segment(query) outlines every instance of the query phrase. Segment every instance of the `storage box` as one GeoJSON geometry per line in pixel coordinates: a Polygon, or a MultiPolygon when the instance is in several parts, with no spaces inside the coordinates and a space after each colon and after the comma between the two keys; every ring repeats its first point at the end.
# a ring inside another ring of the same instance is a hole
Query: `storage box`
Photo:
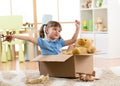
{"type": "Polygon", "coordinates": [[[60,77],[76,77],[78,76],[77,73],[81,73],[92,74],[93,70],[93,56],[92,54],[82,55],[77,55],[71,56],[73,55],[58,54],[60,55],[48,55],[46,56],[40,55],[33,59],[32,61],[38,62],[40,74],[43,75],[49,74],[49,76],[60,77]]]}

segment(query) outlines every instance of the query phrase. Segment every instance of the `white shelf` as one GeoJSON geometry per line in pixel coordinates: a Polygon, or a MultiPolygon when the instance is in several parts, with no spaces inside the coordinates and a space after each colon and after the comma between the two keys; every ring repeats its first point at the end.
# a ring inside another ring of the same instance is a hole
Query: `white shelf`
{"type": "Polygon", "coordinates": [[[81,11],[83,11],[94,10],[92,8],[81,8],[81,11]]]}
{"type": "Polygon", "coordinates": [[[100,7],[96,8],[92,8],[95,10],[103,10],[108,8],[106,7],[100,7]]]}
{"type": "Polygon", "coordinates": [[[84,32],[84,31],[80,33],[82,34],[93,34],[95,33],[90,31],[84,32]]]}
{"type": "Polygon", "coordinates": [[[108,32],[95,31],[94,32],[88,31],[87,32],[83,31],[83,32],[80,33],[83,34],[108,34],[108,32]]]}
{"type": "Polygon", "coordinates": [[[107,0],[103,0],[103,3],[101,7],[97,7],[96,4],[98,1],[99,0],[92,0],[91,7],[89,8],[82,8],[83,3],[84,3],[88,0],[80,0],[80,15],[81,27],[81,31],[80,36],[82,37],[86,37],[90,38],[94,40],[94,45],[96,46],[97,50],[102,50],[102,52],[106,52],[107,51],[107,47],[108,43],[107,45],[108,33],[108,18],[107,11],[108,13],[107,4],[107,0]],[[101,29],[99,26],[99,29],[96,25],[96,22],[98,18],[101,18],[103,23],[104,29],[101,29]],[[87,23],[87,28],[86,30],[85,24],[85,20],[87,23]]]}
{"type": "Polygon", "coordinates": [[[98,31],[94,32],[94,34],[108,34],[108,32],[105,32],[98,31]]]}

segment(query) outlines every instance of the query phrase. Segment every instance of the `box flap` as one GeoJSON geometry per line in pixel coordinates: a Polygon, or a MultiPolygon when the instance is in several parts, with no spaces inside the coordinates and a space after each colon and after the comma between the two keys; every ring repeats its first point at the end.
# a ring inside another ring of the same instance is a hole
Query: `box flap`
{"type": "Polygon", "coordinates": [[[38,61],[51,62],[64,62],[72,56],[72,55],[58,54],[60,55],[40,55],[34,58],[32,61],[38,61]]]}
{"type": "Polygon", "coordinates": [[[75,54],[77,55],[73,55],[76,56],[90,56],[95,54],[75,54]]]}

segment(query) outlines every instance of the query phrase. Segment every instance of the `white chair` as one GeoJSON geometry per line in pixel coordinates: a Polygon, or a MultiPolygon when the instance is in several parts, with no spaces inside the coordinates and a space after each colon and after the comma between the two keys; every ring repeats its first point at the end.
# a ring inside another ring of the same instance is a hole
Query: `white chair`
{"type": "MultiPolygon", "coordinates": [[[[4,34],[8,34],[5,32],[9,31],[13,31],[16,33],[14,34],[19,34],[20,32],[21,27],[22,29],[22,18],[23,20],[22,16],[0,16],[0,29],[3,35],[4,34]]],[[[22,47],[23,43],[23,41],[18,39],[16,39],[11,42],[6,42],[8,41],[2,42],[2,50],[1,61],[3,62],[7,62],[8,60],[12,60],[12,56],[13,58],[12,53],[13,49],[11,52],[11,47],[9,46],[15,45],[19,45],[19,61],[22,62],[24,61],[24,52],[22,47]]]]}

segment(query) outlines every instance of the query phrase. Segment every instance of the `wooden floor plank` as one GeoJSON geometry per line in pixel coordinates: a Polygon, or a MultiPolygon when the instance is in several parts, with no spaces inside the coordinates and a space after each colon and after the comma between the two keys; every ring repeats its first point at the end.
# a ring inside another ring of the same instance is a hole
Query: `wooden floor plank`
{"type": "MultiPolygon", "coordinates": [[[[5,63],[2,63],[0,60],[0,71],[11,70],[39,70],[38,65],[38,63],[36,62],[26,61],[21,63],[17,60],[19,59],[17,59],[13,61],[9,61],[5,63]]],[[[111,59],[107,58],[106,59],[104,58],[95,58],[94,61],[94,67],[107,67],[120,66],[120,58],[109,58],[111,59]]]]}

